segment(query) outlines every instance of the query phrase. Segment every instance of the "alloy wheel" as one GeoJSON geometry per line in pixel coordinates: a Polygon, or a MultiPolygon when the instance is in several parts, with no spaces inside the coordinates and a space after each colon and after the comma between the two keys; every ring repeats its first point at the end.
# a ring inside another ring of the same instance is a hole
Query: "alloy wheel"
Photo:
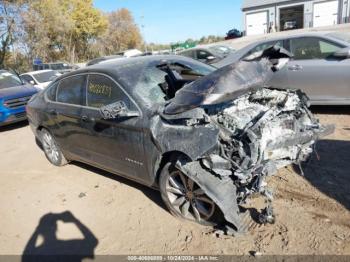
{"type": "Polygon", "coordinates": [[[59,156],[60,152],[51,134],[47,132],[44,132],[42,139],[42,142],[44,150],[47,156],[51,162],[56,163],[59,161],[59,156]]]}
{"type": "Polygon", "coordinates": [[[198,222],[209,222],[214,214],[216,208],[215,204],[195,182],[191,179],[178,170],[176,170],[169,174],[166,184],[166,191],[169,201],[176,213],[184,218],[198,222]]]}

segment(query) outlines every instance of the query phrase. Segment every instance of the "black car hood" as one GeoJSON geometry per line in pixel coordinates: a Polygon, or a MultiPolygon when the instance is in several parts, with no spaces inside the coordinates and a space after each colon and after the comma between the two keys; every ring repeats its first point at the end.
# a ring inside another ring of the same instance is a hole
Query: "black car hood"
{"type": "Polygon", "coordinates": [[[177,92],[174,98],[165,106],[164,113],[170,115],[177,114],[202,106],[220,104],[237,98],[248,92],[264,87],[268,81],[272,78],[274,71],[278,70],[276,64],[280,58],[287,58],[292,57],[290,53],[282,48],[274,46],[252,55],[239,62],[221,68],[208,75],[201,78],[185,86],[177,92]]]}

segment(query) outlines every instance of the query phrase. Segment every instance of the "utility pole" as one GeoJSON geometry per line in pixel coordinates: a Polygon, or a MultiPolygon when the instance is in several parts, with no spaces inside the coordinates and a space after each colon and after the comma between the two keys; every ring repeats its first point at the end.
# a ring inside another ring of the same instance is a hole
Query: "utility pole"
{"type": "Polygon", "coordinates": [[[144,42],[144,49],[146,53],[148,52],[147,47],[145,32],[144,17],[145,16],[142,16],[140,17],[141,21],[141,32],[144,42]]]}

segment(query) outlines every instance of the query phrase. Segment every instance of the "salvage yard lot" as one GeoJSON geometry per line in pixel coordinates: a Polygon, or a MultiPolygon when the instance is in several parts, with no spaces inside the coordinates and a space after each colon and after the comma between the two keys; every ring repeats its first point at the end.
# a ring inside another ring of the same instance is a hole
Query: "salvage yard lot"
{"type": "MultiPolygon", "coordinates": [[[[60,168],[51,165],[35,142],[34,137],[28,125],[20,124],[0,129],[1,158],[0,163],[0,254],[21,254],[26,247],[30,248],[28,242],[38,225],[41,218],[51,213],[61,213],[69,210],[98,240],[97,247],[91,237],[82,241],[85,253],[101,254],[248,254],[252,251],[258,251],[264,254],[350,254],[350,108],[320,108],[312,109],[324,124],[336,124],[336,133],[317,143],[318,159],[315,153],[308,165],[303,168],[305,177],[297,175],[298,168],[289,167],[280,171],[278,175],[271,178],[275,196],[274,204],[277,220],[274,225],[259,226],[255,224],[247,235],[236,237],[223,236],[211,233],[212,229],[176,219],[165,209],[158,192],[114,175],[77,163],[60,168]]],[[[72,224],[59,221],[55,237],[64,241],[84,237],[72,224]]],[[[40,229],[45,241],[55,232],[45,227],[40,229]]]]}

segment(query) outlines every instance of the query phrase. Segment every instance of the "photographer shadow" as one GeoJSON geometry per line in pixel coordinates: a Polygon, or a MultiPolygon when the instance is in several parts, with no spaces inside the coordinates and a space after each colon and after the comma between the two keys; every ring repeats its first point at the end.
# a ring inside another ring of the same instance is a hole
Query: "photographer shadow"
{"type": "Polygon", "coordinates": [[[89,229],[76,218],[75,218],[71,212],[67,211],[59,214],[50,213],[43,216],[40,220],[39,224],[29,240],[24,250],[22,258],[22,262],[47,261],[53,262],[58,261],[70,261],[79,262],[87,258],[94,259],[94,250],[98,244],[98,240],[89,229]],[[58,228],[57,224],[58,220],[64,223],[73,223],[79,230],[83,236],[83,239],[76,239],[64,240],[58,239],[56,234],[58,228]]]}

